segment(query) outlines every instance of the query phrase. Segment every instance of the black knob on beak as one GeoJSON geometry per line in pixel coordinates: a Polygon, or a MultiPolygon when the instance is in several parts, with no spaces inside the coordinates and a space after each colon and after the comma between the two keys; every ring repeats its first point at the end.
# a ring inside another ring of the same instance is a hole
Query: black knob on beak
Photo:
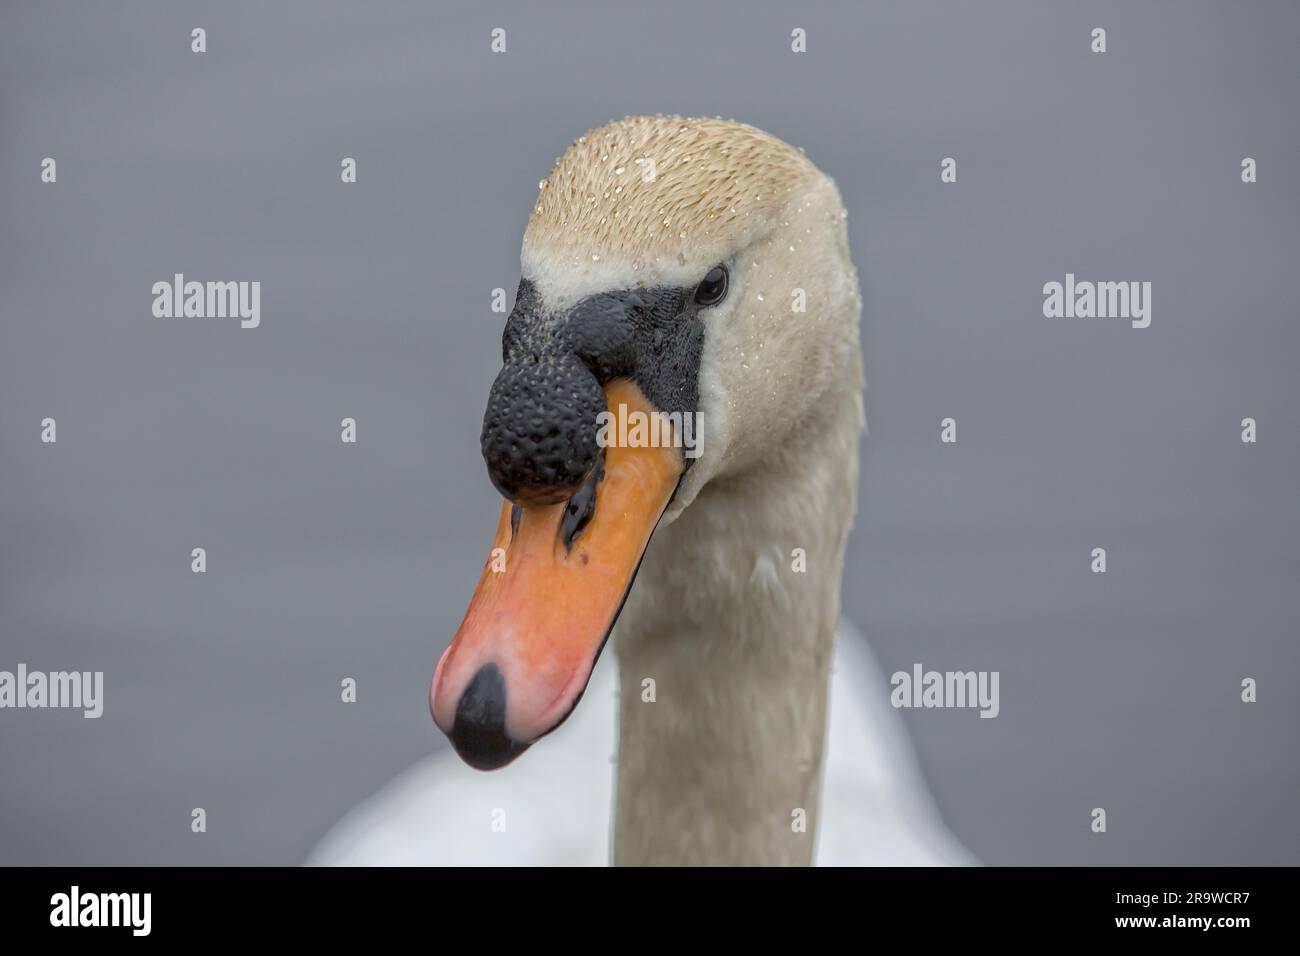
{"type": "Polygon", "coordinates": [[[481,436],[481,447],[491,481],[506,498],[523,504],[546,505],[566,500],[583,482],[597,461],[597,416],[607,409],[603,390],[587,365],[572,352],[558,351],[507,361],[492,386],[481,436]]]}

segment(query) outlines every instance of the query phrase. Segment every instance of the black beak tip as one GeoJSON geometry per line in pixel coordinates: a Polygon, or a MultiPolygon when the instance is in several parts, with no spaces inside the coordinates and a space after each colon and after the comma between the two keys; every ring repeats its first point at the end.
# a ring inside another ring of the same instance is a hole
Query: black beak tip
{"type": "Polygon", "coordinates": [[[468,765],[479,770],[493,770],[506,766],[526,750],[530,744],[512,739],[505,729],[506,693],[504,678],[496,663],[487,663],[478,670],[460,698],[449,737],[456,752],[468,765]]]}

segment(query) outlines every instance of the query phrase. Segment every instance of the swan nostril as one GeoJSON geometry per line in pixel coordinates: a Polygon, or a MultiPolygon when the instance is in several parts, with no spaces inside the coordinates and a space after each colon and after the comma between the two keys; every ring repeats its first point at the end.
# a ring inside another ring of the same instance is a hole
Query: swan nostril
{"type": "Polygon", "coordinates": [[[597,488],[605,473],[604,464],[604,449],[600,448],[596,464],[582,485],[568,501],[560,525],[560,534],[567,550],[571,550],[575,540],[587,526],[594,515],[597,488]]]}

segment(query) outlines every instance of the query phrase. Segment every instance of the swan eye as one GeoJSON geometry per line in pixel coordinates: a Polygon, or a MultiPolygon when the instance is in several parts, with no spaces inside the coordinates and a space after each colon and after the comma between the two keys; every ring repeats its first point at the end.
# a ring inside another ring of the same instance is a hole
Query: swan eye
{"type": "Polygon", "coordinates": [[[722,264],[714,267],[708,272],[695,291],[694,300],[697,305],[704,306],[713,306],[722,301],[727,293],[729,276],[726,268],[722,264]]]}

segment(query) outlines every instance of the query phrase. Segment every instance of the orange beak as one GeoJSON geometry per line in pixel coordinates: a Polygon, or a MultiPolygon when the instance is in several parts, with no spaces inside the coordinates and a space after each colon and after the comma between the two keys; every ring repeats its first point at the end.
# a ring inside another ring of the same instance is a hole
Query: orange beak
{"type": "MultiPolygon", "coordinates": [[[[653,531],[673,495],[685,465],[680,447],[621,447],[611,442],[604,449],[604,465],[568,501],[546,506],[513,506],[508,500],[501,510],[490,554],[462,623],[436,668],[430,692],[430,708],[435,722],[467,763],[479,769],[494,769],[510,762],[536,740],[561,724],[580,700],[597,659],[621,609],[653,531]]],[[[658,414],[634,382],[618,379],[605,387],[612,436],[627,435],[626,420],[635,414],[658,414]]]]}

